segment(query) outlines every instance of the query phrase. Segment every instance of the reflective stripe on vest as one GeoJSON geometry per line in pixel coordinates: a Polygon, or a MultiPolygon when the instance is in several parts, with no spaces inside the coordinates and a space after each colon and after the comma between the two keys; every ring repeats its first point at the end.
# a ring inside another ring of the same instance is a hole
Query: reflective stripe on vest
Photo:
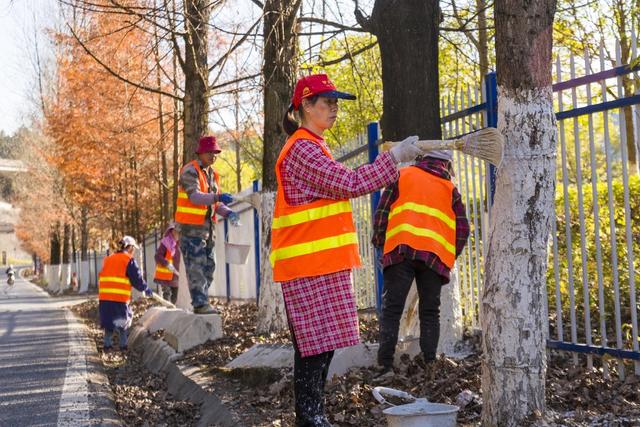
{"type": "MultiPolygon", "coordinates": [[[[155,280],[170,281],[173,279],[173,272],[166,267],[159,263],[156,264],[156,269],[154,277],[155,280]]],[[[169,264],[172,264],[172,259],[171,252],[167,249],[165,254],[165,258],[169,264]]]]}
{"type": "Polygon", "coordinates": [[[455,262],[456,252],[455,242],[456,234],[456,227],[455,214],[452,207],[453,190],[454,186],[451,181],[431,174],[417,167],[408,167],[401,169],[398,184],[398,199],[392,203],[389,214],[384,249],[385,254],[390,253],[399,245],[406,245],[416,250],[428,251],[436,255],[447,267],[452,268],[455,262]]]}
{"type": "Polygon", "coordinates": [[[276,200],[272,228],[272,252],[270,258],[274,274],[274,281],[282,282],[304,277],[323,275],[350,269],[361,265],[358,249],[358,240],[353,221],[350,200],[337,200],[319,199],[307,204],[292,206],[286,202],[282,189],[281,163],[295,142],[301,139],[312,141],[318,145],[328,157],[333,158],[319,138],[304,129],[298,129],[288,140],[281,152],[276,164],[276,173],[279,189],[276,200]]]}
{"type": "Polygon", "coordinates": [[[130,302],[131,292],[131,284],[127,276],[126,271],[131,258],[127,253],[117,252],[105,258],[103,262],[103,267],[99,275],[99,300],[104,301],[112,301],[126,303],[130,302]]]}
{"type": "MultiPolygon", "coordinates": [[[[176,203],[176,208],[175,221],[182,224],[201,225],[205,223],[206,216],[209,206],[193,204],[189,199],[188,195],[180,185],[178,190],[178,195],[176,203]]],[[[210,189],[206,175],[195,159],[187,164],[193,165],[198,174],[198,190],[203,193],[209,193],[210,189]]],[[[214,180],[216,184],[216,192],[220,195],[219,174],[214,170],[214,180]]],[[[219,203],[215,203],[212,207],[212,216],[214,223],[216,220],[215,211],[219,203]]],[[[180,169],[180,174],[182,174],[184,167],[180,169]]]]}

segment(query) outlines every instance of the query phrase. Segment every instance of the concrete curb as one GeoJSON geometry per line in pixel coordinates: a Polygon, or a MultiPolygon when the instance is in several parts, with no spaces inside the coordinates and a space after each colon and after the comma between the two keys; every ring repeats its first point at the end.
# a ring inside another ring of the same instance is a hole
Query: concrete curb
{"type": "Polygon", "coordinates": [[[131,329],[129,345],[142,352],[142,360],[146,368],[154,373],[166,375],[168,392],[177,399],[189,401],[200,406],[200,419],[197,425],[203,427],[212,425],[228,427],[241,425],[237,418],[222,402],[219,398],[203,389],[206,382],[205,378],[199,374],[197,368],[182,367],[175,362],[180,355],[163,340],[156,340],[152,338],[147,330],[139,326],[135,326],[131,329]]]}
{"type": "Polygon", "coordinates": [[[95,347],[94,341],[90,338],[88,328],[71,310],[67,310],[76,321],[83,334],[75,339],[80,339],[83,343],[87,368],[90,409],[90,418],[92,421],[92,425],[96,425],[114,427],[124,426],[115,407],[115,401],[113,393],[110,386],[110,382],[105,372],[99,355],[95,347]]]}

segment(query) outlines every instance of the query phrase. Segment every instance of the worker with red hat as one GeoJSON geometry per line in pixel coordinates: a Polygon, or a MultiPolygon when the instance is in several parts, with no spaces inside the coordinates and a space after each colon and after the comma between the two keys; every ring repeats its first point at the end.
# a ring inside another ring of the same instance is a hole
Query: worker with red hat
{"type": "Polygon", "coordinates": [[[218,312],[208,303],[208,290],[212,282],[215,268],[214,248],[215,244],[215,230],[216,214],[226,218],[235,226],[238,222],[238,215],[225,205],[233,201],[232,195],[220,192],[219,176],[212,166],[221,150],[214,136],[203,136],[199,140],[196,152],[198,159],[185,164],[180,170],[178,194],[175,217],[176,228],[180,235],[179,241],[180,249],[184,260],[194,314],[210,314],[218,312]]]}
{"type": "Polygon", "coordinates": [[[324,132],[335,124],[338,112],[338,99],[355,100],[354,95],[338,91],[326,74],[317,74],[302,78],[297,82],[291,104],[283,119],[283,127],[290,136],[280,153],[276,166],[278,187],[272,229],[272,251],[270,259],[273,269],[275,281],[281,283],[285,305],[294,346],[294,385],[296,420],[298,426],[330,426],[324,414],[323,391],[334,350],[357,344],[359,340],[357,307],[351,284],[351,269],[361,265],[356,232],[352,216],[350,199],[375,191],[396,181],[399,175],[397,163],[411,161],[422,152],[414,144],[418,137],[410,137],[394,146],[390,151],[381,153],[374,162],[352,170],[334,160],[323,138],[324,132]]]}

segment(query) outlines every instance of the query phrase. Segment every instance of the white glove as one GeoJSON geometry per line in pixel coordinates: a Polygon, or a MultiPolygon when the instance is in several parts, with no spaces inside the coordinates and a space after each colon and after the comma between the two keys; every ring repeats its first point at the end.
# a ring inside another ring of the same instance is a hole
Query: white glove
{"type": "Polygon", "coordinates": [[[418,136],[411,136],[396,144],[390,151],[396,163],[402,163],[412,161],[418,156],[423,154],[421,149],[413,144],[419,140],[418,136]]]}
{"type": "Polygon", "coordinates": [[[176,273],[176,270],[172,263],[168,263],[167,265],[167,269],[173,273],[176,273]]]}

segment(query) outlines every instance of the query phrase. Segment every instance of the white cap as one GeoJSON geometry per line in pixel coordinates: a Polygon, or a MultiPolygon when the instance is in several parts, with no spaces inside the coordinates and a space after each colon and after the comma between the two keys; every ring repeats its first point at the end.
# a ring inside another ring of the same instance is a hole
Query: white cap
{"type": "Polygon", "coordinates": [[[448,150],[437,150],[435,151],[429,151],[425,153],[426,156],[439,159],[451,161],[453,157],[452,151],[448,150]]]}
{"type": "Polygon", "coordinates": [[[139,247],[135,239],[131,236],[126,235],[121,239],[120,244],[124,248],[125,248],[129,246],[132,246],[138,249],[139,249],[139,247]]]}

